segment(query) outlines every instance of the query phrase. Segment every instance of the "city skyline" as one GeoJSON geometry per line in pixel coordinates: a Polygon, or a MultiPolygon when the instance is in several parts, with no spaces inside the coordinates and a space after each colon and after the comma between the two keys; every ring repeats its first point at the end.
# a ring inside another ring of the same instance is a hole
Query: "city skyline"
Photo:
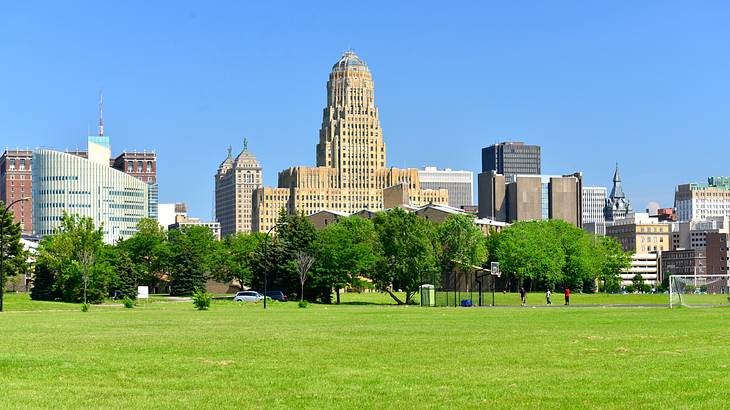
{"type": "MultiPolygon", "coordinates": [[[[416,12],[414,29],[423,39],[398,27],[397,20],[410,10],[404,5],[378,20],[383,32],[372,36],[314,30],[300,10],[280,14],[283,33],[263,39],[273,31],[265,26],[276,7],[248,9],[230,4],[219,9],[201,11],[187,4],[170,11],[179,27],[158,20],[164,9],[155,5],[130,34],[135,10],[106,5],[37,10],[13,4],[0,19],[0,35],[19,40],[0,47],[7,57],[5,91],[0,98],[0,149],[48,146],[73,149],[96,123],[96,95],[103,86],[105,97],[105,127],[115,138],[113,152],[146,149],[158,153],[160,202],[187,201],[192,214],[207,218],[211,215],[214,187],[211,179],[227,147],[247,137],[263,168],[264,185],[275,186],[278,171],[294,165],[312,166],[324,97],[322,79],[337,56],[351,47],[372,67],[389,151],[389,166],[422,168],[426,165],[479,172],[482,148],[499,141],[514,140],[542,146],[543,173],[557,173],[566,169],[583,171],[586,185],[610,186],[615,161],[621,164],[624,190],[638,212],[652,201],[672,207],[676,185],[705,181],[707,177],[727,175],[725,125],[727,79],[722,75],[730,60],[719,52],[727,30],[718,19],[723,7],[686,10],[676,5],[646,5],[633,14],[608,9],[618,28],[610,29],[605,18],[596,29],[588,27],[606,9],[554,9],[544,21],[539,19],[540,10],[473,6],[445,11],[446,16],[466,22],[486,14],[488,21],[515,18],[534,24],[515,34],[506,23],[476,27],[441,24],[437,34],[427,28],[439,21],[423,12],[416,12]],[[561,23],[579,16],[588,24],[559,30],[561,23]],[[699,141],[698,150],[682,158],[686,146],[699,141]],[[229,25],[238,17],[247,24],[229,25]],[[174,44],[183,41],[185,54],[174,44]],[[260,45],[244,40],[261,38],[260,45]],[[542,30],[547,38],[534,40],[542,30]],[[307,31],[301,40],[293,34],[307,31]],[[669,165],[674,157],[681,165],[669,165]]],[[[346,9],[321,11],[332,17],[348,15],[346,9]]],[[[377,3],[363,12],[366,17],[377,14],[377,3]]]]}

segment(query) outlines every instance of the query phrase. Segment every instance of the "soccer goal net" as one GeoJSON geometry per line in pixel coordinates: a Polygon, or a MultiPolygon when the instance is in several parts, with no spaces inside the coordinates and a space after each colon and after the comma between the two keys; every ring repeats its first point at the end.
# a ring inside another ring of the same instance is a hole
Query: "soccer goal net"
{"type": "Polygon", "coordinates": [[[672,275],[670,278],[670,307],[681,306],[691,307],[708,306],[726,306],[730,305],[730,275],[672,275]]]}

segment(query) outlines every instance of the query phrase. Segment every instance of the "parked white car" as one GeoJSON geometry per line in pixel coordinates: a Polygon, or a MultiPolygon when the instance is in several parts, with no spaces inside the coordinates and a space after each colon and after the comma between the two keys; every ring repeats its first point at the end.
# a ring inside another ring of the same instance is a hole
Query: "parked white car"
{"type": "Polygon", "coordinates": [[[234,302],[257,302],[262,301],[264,296],[255,291],[241,291],[237,292],[234,298],[234,302]]]}

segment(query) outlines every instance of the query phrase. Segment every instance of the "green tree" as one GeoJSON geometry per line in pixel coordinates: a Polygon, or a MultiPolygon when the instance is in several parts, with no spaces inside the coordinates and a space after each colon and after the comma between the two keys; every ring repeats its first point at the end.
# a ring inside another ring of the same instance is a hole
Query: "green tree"
{"type": "Polygon", "coordinates": [[[237,233],[239,234],[225,236],[220,245],[216,263],[216,270],[215,275],[216,279],[222,282],[226,282],[230,281],[237,282],[241,289],[251,285],[256,262],[261,258],[261,250],[264,234],[258,233],[237,233]]]}
{"type": "Polygon", "coordinates": [[[117,246],[125,251],[134,265],[133,269],[137,272],[139,283],[147,286],[154,287],[158,282],[163,273],[169,269],[169,265],[172,258],[169,242],[167,240],[167,233],[159,223],[153,219],[149,218],[144,218],[137,224],[137,232],[131,237],[119,243],[117,246]]]}
{"type": "Polygon", "coordinates": [[[433,238],[437,235],[431,223],[399,208],[396,208],[379,214],[373,219],[382,249],[383,258],[379,261],[378,266],[372,273],[373,284],[379,289],[388,293],[399,304],[409,304],[421,285],[423,276],[434,273],[438,269],[437,252],[435,248],[433,238]],[[403,290],[406,294],[405,300],[401,300],[392,292],[393,288],[403,290]]]}
{"type": "Polygon", "coordinates": [[[300,250],[314,255],[313,246],[316,236],[316,230],[309,220],[302,214],[288,214],[282,209],[279,215],[278,227],[269,237],[265,247],[266,251],[264,256],[264,245],[262,240],[260,253],[261,260],[255,262],[254,276],[252,280],[252,287],[263,290],[264,275],[267,275],[268,290],[280,290],[286,294],[300,293],[297,263],[300,250]]]}
{"type": "Polygon", "coordinates": [[[316,254],[315,274],[313,278],[320,297],[324,302],[329,302],[333,289],[337,298],[337,303],[340,303],[340,290],[348,286],[360,286],[362,278],[371,276],[374,268],[380,257],[379,239],[371,220],[355,217],[342,218],[337,222],[318,232],[314,247],[316,254]]]}
{"type": "Polygon", "coordinates": [[[640,291],[644,290],[644,279],[642,275],[638,273],[637,272],[632,279],[632,283],[635,288],[636,289],[640,291]]]}
{"type": "Polygon", "coordinates": [[[631,255],[622,250],[621,244],[617,242],[614,238],[608,237],[595,238],[596,244],[595,248],[599,262],[599,272],[598,277],[603,283],[604,290],[608,292],[614,292],[620,290],[620,285],[621,281],[620,276],[621,271],[631,266],[631,255]]]}
{"type": "MultiPolygon", "coordinates": [[[[0,286],[5,286],[7,277],[15,276],[20,274],[24,274],[28,271],[29,267],[27,262],[28,258],[28,253],[24,250],[21,240],[21,228],[19,223],[14,223],[12,210],[8,210],[4,217],[0,222],[2,225],[2,248],[0,248],[0,253],[3,258],[2,269],[0,269],[0,286]]],[[[5,211],[5,203],[0,200],[0,218],[5,211]]]]}
{"type": "Polygon", "coordinates": [[[44,237],[39,244],[37,262],[39,267],[36,273],[40,274],[36,284],[40,286],[37,292],[33,292],[31,296],[35,298],[59,298],[68,302],[80,302],[84,300],[84,293],[89,303],[97,303],[102,301],[106,295],[110,285],[115,279],[115,273],[111,266],[100,256],[104,246],[102,229],[95,227],[91,218],[74,215],[64,214],[60,227],[54,235],[44,237]]]}
{"type": "Polygon", "coordinates": [[[487,260],[487,241],[485,236],[482,232],[474,223],[472,217],[465,215],[453,215],[449,217],[437,227],[437,231],[440,244],[442,269],[447,272],[452,271],[456,268],[471,270],[476,266],[481,267],[487,260]]]}
{"type": "Polygon", "coordinates": [[[214,265],[218,245],[210,229],[203,226],[186,226],[179,229],[170,230],[169,237],[172,257],[171,269],[170,294],[175,295],[191,295],[195,289],[204,289],[207,279],[211,277],[211,269],[214,265]]]}
{"type": "Polygon", "coordinates": [[[139,266],[134,264],[127,250],[118,246],[116,247],[106,247],[102,253],[102,259],[112,267],[116,273],[114,282],[112,283],[110,291],[116,291],[133,300],[137,299],[137,292],[142,276],[137,269],[139,266]]]}
{"type": "Polygon", "coordinates": [[[537,282],[548,288],[552,288],[558,283],[563,282],[563,269],[565,262],[565,253],[555,231],[547,229],[542,221],[526,221],[515,223],[507,228],[494,238],[494,260],[499,261],[501,271],[505,274],[506,278],[515,280],[514,287],[518,286],[528,279],[531,284],[537,282]]]}

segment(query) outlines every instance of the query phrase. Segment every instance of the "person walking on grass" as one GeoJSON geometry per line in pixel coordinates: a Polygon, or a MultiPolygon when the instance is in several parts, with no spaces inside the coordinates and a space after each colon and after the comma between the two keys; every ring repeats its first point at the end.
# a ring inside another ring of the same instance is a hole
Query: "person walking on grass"
{"type": "Polygon", "coordinates": [[[546,301],[547,305],[552,305],[551,296],[551,292],[549,288],[548,288],[546,292],[546,301]]]}
{"type": "Polygon", "coordinates": [[[525,287],[521,287],[520,291],[521,305],[524,306],[526,305],[526,292],[524,288],[525,287]]]}
{"type": "Polygon", "coordinates": [[[565,289],[565,304],[566,306],[570,305],[570,290],[567,286],[565,289]]]}

